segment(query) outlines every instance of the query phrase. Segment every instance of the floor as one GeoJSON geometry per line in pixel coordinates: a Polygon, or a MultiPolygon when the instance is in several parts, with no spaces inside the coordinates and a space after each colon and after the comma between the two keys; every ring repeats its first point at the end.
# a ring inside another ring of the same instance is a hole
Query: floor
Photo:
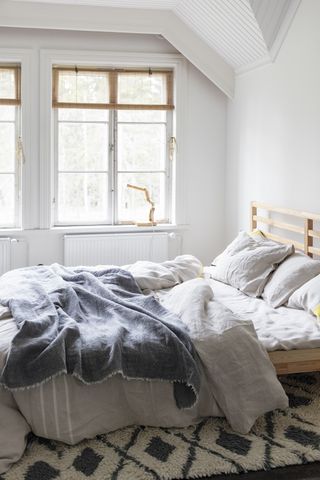
{"type": "Polygon", "coordinates": [[[250,472],[246,474],[222,475],[218,475],[204,478],[203,480],[320,480],[320,462],[315,462],[306,465],[302,465],[292,466],[274,469],[270,471],[250,472]]]}
{"type": "MultiPolygon", "coordinates": [[[[320,462],[314,462],[309,464],[284,467],[266,471],[251,472],[244,474],[216,475],[208,477],[203,477],[198,480],[320,480],[320,462]]],[[[180,478],[175,480],[181,480],[180,478]]]]}

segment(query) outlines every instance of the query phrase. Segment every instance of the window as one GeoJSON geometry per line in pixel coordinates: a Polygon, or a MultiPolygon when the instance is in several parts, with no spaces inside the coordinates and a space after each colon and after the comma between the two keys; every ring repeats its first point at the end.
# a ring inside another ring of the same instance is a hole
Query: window
{"type": "Polygon", "coordinates": [[[7,227],[17,227],[20,223],[20,204],[19,200],[20,184],[20,147],[21,143],[20,136],[20,67],[16,65],[0,65],[0,228],[7,227]]]}
{"type": "Polygon", "coordinates": [[[53,72],[54,157],[55,182],[54,189],[54,224],[59,225],[75,225],[133,223],[147,220],[150,206],[145,200],[143,192],[128,188],[127,183],[148,189],[151,198],[155,205],[155,218],[157,222],[169,222],[171,202],[171,153],[170,143],[173,137],[173,72],[169,70],[126,70],[54,67],[53,72]]]}

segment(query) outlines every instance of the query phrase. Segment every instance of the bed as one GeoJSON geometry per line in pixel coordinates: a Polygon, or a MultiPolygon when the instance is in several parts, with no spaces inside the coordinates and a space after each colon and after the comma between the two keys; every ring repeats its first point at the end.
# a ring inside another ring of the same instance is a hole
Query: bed
{"type": "MultiPolygon", "coordinates": [[[[124,268],[122,273],[133,277],[148,298],[156,296],[167,311],[177,316],[187,329],[196,353],[195,358],[200,380],[196,403],[179,407],[174,387],[178,384],[173,377],[169,380],[160,375],[149,381],[139,375],[128,378],[119,372],[87,385],[69,373],[54,374],[44,380],[31,385],[17,386],[15,375],[9,375],[11,387],[3,383],[0,389],[0,473],[4,472],[21,457],[26,446],[26,439],[30,431],[41,437],[62,441],[68,444],[74,444],[86,438],[134,424],[167,427],[183,427],[200,422],[202,418],[210,416],[225,416],[234,430],[243,433],[248,432],[257,418],[268,411],[278,408],[287,408],[288,400],[265,350],[257,338],[251,321],[240,320],[228,309],[213,299],[213,292],[207,281],[199,277],[201,264],[195,257],[183,256],[172,261],[156,264],[141,262],[124,268]]],[[[115,269],[103,266],[89,271],[85,268],[69,269],[59,266],[35,267],[37,272],[45,272],[44,282],[33,291],[29,274],[34,274],[34,268],[9,272],[0,278],[0,291],[3,299],[8,289],[15,291],[15,305],[18,297],[32,301],[38,290],[43,288],[47,277],[51,286],[50,272],[63,269],[72,282],[79,280],[78,288],[83,287],[83,273],[103,278],[115,269]]],[[[0,312],[0,371],[7,371],[15,340],[18,346],[25,323],[18,331],[11,304],[10,311],[5,305],[0,312]]],[[[30,371],[43,370],[45,366],[35,367],[37,360],[43,361],[45,352],[32,359],[30,371]]],[[[16,375],[21,377],[21,371],[29,365],[25,362],[18,365],[16,375]]],[[[62,303],[67,302],[64,291],[59,290],[58,294],[62,294],[62,303]]],[[[151,342],[158,348],[157,339],[152,337],[151,342]]],[[[152,360],[157,368],[158,353],[152,360]]],[[[133,330],[133,336],[140,335],[140,330],[133,330]]],[[[56,297],[57,309],[62,306],[56,297]]],[[[32,304],[35,317],[37,308],[32,304]]],[[[176,357],[178,365],[182,358],[176,357]]],[[[171,363],[169,367],[174,369],[175,365],[171,363]]]]}
{"type": "MultiPolygon", "coordinates": [[[[88,385],[68,374],[59,375],[31,388],[8,390],[0,387],[0,473],[5,471],[21,457],[25,448],[27,436],[31,429],[37,435],[73,444],[83,439],[133,424],[170,427],[182,427],[196,423],[206,416],[226,416],[233,429],[242,433],[249,431],[256,418],[270,410],[287,407],[288,400],[275,374],[303,372],[320,370],[320,331],[314,318],[308,313],[283,307],[276,309],[264,306],[264,301],[258,298],[250,298],[232,287],[210,279],[210,267],[205,268],[205,276],[208,280],[199,278],[195,269],[189,276],[190,264],[199,267],[195,258],[178,257],[175,261],[159,265],[142,263],[126,267],[145,294],[152,294],[171,312],[178,316],[187,328],[201,362],[200,367],[201,386],[196,404],[189,408],[181,409],[176,405],[172,382],[161,379],[149,382],[139,378],[124,378],[120,374],[111,376],[106,381],[88,385]],[[286,312],[283,327],[279,331],[279,335],[272,335],[272,316],[282,317],[282,312],[286,312]],[[308,325],[302,337],[295,333],[301,320],[308,325]],[[286,323],[290,325],[290,341],[286,335],[286,323]],[[175,276],[171,287],[167,282],[169,275],[175,276]],[[265,318],[270,327],[268,332],[261,318],[265,318]],[[164,278],[159,273],[159,268],[165,268],[164,278]]],[[[320,233],[313,229],[313,221],[320,220],[320,216],[272,207],[254,201],[251,208],[252,228],[264,223],[275,229],[282,229],[305,236],[304,243],[289,239],[274,232],[264,232],[267,237],[283,244],[289,243],[311,255],[320,255],[320,250],[313,246],[312,238],[320,238],[320,233]],[[272,212],[279,214],[287,214],[303,220],[303,227],[270,218],[272,212]],[[257,209],[267,211],[267,216],[258,215],[257,209]]],[[[12,340],[18,329],[7,309],[0,313],[0,370],[5,364],[12,340]]]]}
{"type": "MultiPolygon", "coordinates": [[[[320,248],[314,247],[314,241],[320,238],[320,231],[314,229],[316,222],[320,222],[320,215],[307,212],[279,207],[256,201],[251,201],[251,228],[252,230],[262,226],[266,237],[281,243],[288,244],[293,244],[297,250],[300,250],[311,257],[315,256],[320,257],[320,248]],[[279,214],[282,219],[275,219],[271,217],[275,214],[279,214]],[[265,231],[265,226],[273,231],[265,231]]],[[[320,370],[320,348],[312,348],[303,348],[288,350],[273,351],[269,353],[270,358],[274,365],[278,374],[309,372],[320,370]]]]}

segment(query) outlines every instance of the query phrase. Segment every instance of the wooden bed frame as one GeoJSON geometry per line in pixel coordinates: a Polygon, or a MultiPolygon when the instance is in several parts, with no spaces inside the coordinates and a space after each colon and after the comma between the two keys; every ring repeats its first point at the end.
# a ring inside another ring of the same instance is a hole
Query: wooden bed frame
{"type": "MultiPolygon", "coordinates": [[[[320,222],[320,215],[289,209],[277,207],[267,204],[254,201],[251,204],[251,228],[256,229],[263,225],[268,227],[267,231],[262,228],[264,235],[268,238],[275,241],[286,244],[293,244],[297,250],[301,250],[310,257],[316,256],[320,256],[320,248],[314,247],[314,239],[320,239],[320,231],[314,229],[314,222],[320,222]],[[283,236],[273,232],[274,229],[287,232],[283,236]],[[281,214],[281,220],[274,218],[274,214],[281,214]],[[291,217],[289,221],[282,221],[282,217],[291,217]],[[290,232],[294,233],[295,239],[290,239],[290,232]],[[291,223],[293,216],[295,221],[291,223]],[[300,237],[301,241],[295,240],[300,237]]],[[[309,349],[300,349],[285,351],[279,351],[269,352],[269,356],[275,367],[278,374],[285,374],[307,372],[320,371],[320,348],[313,348],[309,349]]]]}

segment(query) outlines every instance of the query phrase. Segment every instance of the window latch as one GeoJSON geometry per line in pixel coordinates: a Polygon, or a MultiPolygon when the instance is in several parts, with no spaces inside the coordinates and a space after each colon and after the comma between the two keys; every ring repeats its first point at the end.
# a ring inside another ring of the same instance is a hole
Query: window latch
{"type": "Polygon", "coordinates": [[[172,161],[174,157],[174,154],[176,150],[176,137],[172,136],[169,140],[169,159],[172,161]]]}
{"type": "Polygon", "coordinates": [[[21,136],[19,136],[17,142],[17,156],[20,162],[21,161],[24,165],[26,158],[25,160],[25,155],[24,151],[23,144],[21,136]]]}

